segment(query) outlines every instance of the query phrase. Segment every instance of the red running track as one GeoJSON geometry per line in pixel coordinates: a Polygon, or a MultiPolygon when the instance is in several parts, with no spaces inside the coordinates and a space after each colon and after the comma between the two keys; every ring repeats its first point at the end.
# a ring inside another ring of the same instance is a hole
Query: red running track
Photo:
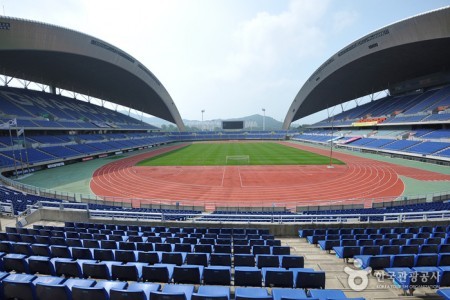
{"type": "MultiPolygon", "coordinates": [[[[209,210],[217,206],[270,206],[274,204],[291,208],[300,205],[317,205],[324,202],[338,204],[361,203],[362,199],[376,199],[373,201],[384,201],[380,198],[396,198],[402,194],[405,186],[398,175],[405,175],[423,180],[450,180],[450,176],[335,152],[332,156],[342,161],[347,165],[335,165],[333,169],[326,166],[210,166],[188,167],[183,166],[163,167],[147,167],[135,166],[136,163],[147,158],[182,147],[184,145],[177,145],[119,160],[108,164],[96,170],[90,183],[91,189],[96,195],[104,197],[117,197],[129,199],[146,199],[133,202],[133,206],[138,207],[140,202],[170,203],[179,202],[184,205],[205,205],[209,210]]],[[[328,156],[329,151],[292,143],[284,143],[285,145],[328,156]]],[[[369,206],[372,200],[368,200],[364,203],[369,206]]]]}

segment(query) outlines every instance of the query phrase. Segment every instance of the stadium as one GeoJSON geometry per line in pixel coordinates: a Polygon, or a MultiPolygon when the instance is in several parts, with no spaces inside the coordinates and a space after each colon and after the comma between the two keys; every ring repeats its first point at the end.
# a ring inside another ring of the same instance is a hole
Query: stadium
{"type": "Polygon", "coordinates": [[[280,299],[450,299],[450,41],[450,6],[401,20],[370,33],[347,45],[323,63],[299,89],[279,130],[244,130],[241,122],[224,122],[222,130],[188,132],[174,101],[160,80],[136,58],[105,41],[87,34],[49,24],[0,16],[0,132],[1,206],[0,259],[1,299],[280,299]],[[92,104],[93,97],[161,118],[177,125],[178,131],[168,132],[104,105],[92,104]],[[306,128],[292,129],[292,122],[330,107],[342,107],[341,111],[306,128]],[[385,95],[359,106],[358,98],[381,93],[385,95]],[[343,102],[356,101],[355,108],[343,110],[343,102]]]}

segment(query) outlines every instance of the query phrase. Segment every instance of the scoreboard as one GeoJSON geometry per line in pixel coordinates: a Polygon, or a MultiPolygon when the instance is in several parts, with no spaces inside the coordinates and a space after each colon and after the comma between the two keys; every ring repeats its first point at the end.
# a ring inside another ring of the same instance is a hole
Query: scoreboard
{"type": "Polygon", "coordinates": [[[222,129],[225,130],[242,130],[244,127],[244,121],[222,121],[222,129]]]}

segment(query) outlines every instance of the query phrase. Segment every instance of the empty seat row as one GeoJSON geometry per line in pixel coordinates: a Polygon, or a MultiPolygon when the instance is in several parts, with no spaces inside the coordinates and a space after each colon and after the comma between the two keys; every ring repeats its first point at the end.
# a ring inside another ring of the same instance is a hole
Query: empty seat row
{"type": "Polygon", "coordinates": [[[351,258],[355,255],[387,255],[410,254],[424,254],[433,253],[437,254],[442,253],[450,253],[450,244],[432,245],[428,245],[407,245],[399,246],[399,245],[367,246],[334,246],[330,249],[334,250],[337,256],[344,259],[351,258]]]}
{"type": "Polygon", "coordinates": [[[55,257],[78,258],[86,258],[90,259],[95,258],[98,254],[98,260],[102,260],[101,257],[106,257],[110,258],[119,255],[126,255],[126,253],[153,252],[193,253],[222,254],[229,254],[233,257],[242,254],[248,254],[254,256],[263,254],[270,255],[290,255],[290,247],[286,246],[238,246],[232,247],[229,245],[218,245],[214,246],[210,245],[170,244],[162,244],[140,243],[133,244],[121,247],[121,249],[117,249],[115,244],[111,245],[107,244],[100,244],[101,248],[96,242],[92,245],[83,243],[84,247],[80,246],[69,247],[65,245],[60,245],[34,244],[19,242],[10,242],[2,241],[0,244],[0,252],[9,253],[18,253],[28,255],[38,255],[55,257]]]}
{"type": "Polygon", "coordinates": [[[450,243],[450,233],[436,233],[432,234],[428,233],[424,233],[422,234],[386,234],[380,237],[378,234],[374,235],[358,235],[360,236],[344,235],[341,236],[337,235],[330,235],[328,236],[322,235],[309,236],[305,239],[311,244],[320,245],[320,241],[326,241],[324,243],[329,241],[333,243],[348,243],[349,245],[372,244],[433,244],[450,243]],[[428,237],[417,237],[420,235],[425,235],[428,237]],[[435,235],[432,237],[429,235],[435,235]]]}
{"type": "MultiPolygon", "coordinates": [[[[104,224],[102,223],[80,223],[66,222],[64,227],[75,228],[93,228],[100,229],[121,230],[128,231],[126,230],[139,231],[167,232],[176,233],[178,232],[183,233],[198,233],[233,234],[231,235],[239,234],[243,235],[254,234],[262,235],[269,234],[269,229],[247,228],[221,228],[191,227],[183,227],[149,226],[127,225],[104,224]]],[[[56,226],[52,228],[61,228],[56,226]]]]}
{"type": "Polygon", "coordinates": [[[400,246],[405,245],[424,245],[437,246],[443,244],[450,244],[450,238],[446,239],[439,238],[417,239],[394,239],[390,238],[384,239],[355,239],[319,240],[317,242],[318,246],[323,250],[330,250],[336,246],[381,246],[396,245],[400,246]]]}
{"type": "Polygon", "coordinates": [[[157,252],[153,251],[149,252],[142,251],[120,250],[95,249],[81,248],[69,248],[62,246],[52,246],[51,250],[43,248],[37,248],[39,250],[30,255],[22,253],[8,253],[0,252],[0,258],[6,259],[22,257],[23,258],[33,257],[62,258],[72,260],[85,260],[127,262],[140,262],[149,264],[162,263],[168,263],[178,265],[199,265],[206,266],[210,265],[227,266],[232,266],[232,261],[234,266],[255,266],[259,268],[268,267],[282,267],[286,268],[303,267],[305,259],[301,256],[289,255],[277,255],[263,254],[254,256],[251,254],[236,254],[233,259],[230,254],[224,253],[195,253],[173,252],[157,252]]]}
{"type": "Polygon", "coordinates": [[[231,253],[231,251],[238,253],[247,253],[254,252],[254,249],[258,249],[255,254],[260,253],[257,251],[264,251],[264,253],[278,252],[283,250],[280,240],[250,240],[250,246],[247,239],[244,243],[235,243],[232,245],[229,240],[211,239],[184,238],[180,240],[172,240],[166,239],[161,242],[161,240],[152,240],[145,238],[145,241],[134,241],[136,240],[123,241],[121,238],[117,239],[109,239],[105,240],[53,237],[23,235],[19,236],[9,235],[7,240],[0,241],[0,243],[7,242],[54,245],[77,247],[113,249],[125,250],[162,251],[169,251],[200,252],[212,252],[231,253]]]}
{"type": "MultiPolygon", "coordinates": [[[[132,236],[157,237],[166,238],[173,237],[184,238],[184,237],[207,238],[217,238],[234,240],[239,239],[246,239],[250,240],[253,239],[257,240],[258,239],[269,240],[274,239],[274,236],[270,234],[238,234],[230,235],[232,234],[202,233],[181,233],[163,232],[141,231],[127,231],[119,230],[74,228],[63,227],[56,229],[45,229],[23,228],[6,227],[6,233],[13,234],[38,235],[60,237],[87,238],[96,238],[100,237],[106,240],[105,236],[111,235],[132,236]]],[[[0,237],[2,237],[5,233],[1,233],[0,237]]]]}
{"type": "Polygon", "coordinates": [[[341,228],[319,229],[306,228],[298,230],[299,237],[306,238],[307,236],[320,235],[335,235],[352,234],[350,235],[365,234],[369,235],[372,234],[386,234],[393,233],[397,234],[408,233],[412,233],[414,234],[426,232],[430,233],[439,232],[450,232],[450,226],[443,226],[435,225],[437,226],[405,227],[388,227],[376,228],[372,227],[366,228],[341,228]]]}
{"type": "MultiPolygon", "coordinates": [[[[124,263],[113,261],[106,261],[98,262],[94,260],[73,260],[65,258],[53,258],[37,256],[26,257],[20,254],[7,254],[2,259],[3,269],[8,272],[27,273],[31,275],[40,274],[78,278],[90,278],[112,280],[131,281],[166,282],[197,284],[231,285],[231,267],[223,266],[182,265],[178,266],[174,264],[158,263],[152,265],[140,262],[130,262],[124,263]]],[[[303,268],[280,268],[278,263],[273,267],[265,267],[261,268],[244,266],[234,268],[234,285],[251,286],[262,286],[262,281],[267,286],[313,288],[325,288],[325,273],[303,268]]]]}
{"type": "MultiPolygon", "coordinates": [[[[42,300],[47,299],[70,300],[128,300],[132,299],[147,300],[203,300],[214,299],[227,300],[231,299],[230,287],[221,286],[199,286],[196,292],[194,285],[165,284],[161,290],[161,284],[149,283],[128,283],[119,281],[83,279],[65,279],[60,277],[46,276],[38,276],[23,274],[15,274],[1,273],[0,277],[3,283],[3,287],[0,297],[6,299],[17,299],[42,300]]],[[[235,291],[234,300],[260,299],[258,300],[268,299],[278,300],[285,299],[295,299],[300,300],[317,299],[321,300],[330,299],[350,299],[341,290],[311,289],[307,292],[300,289],[278,288],[271,289],[271,295],[266,288],[246,287],[237,287],[235,291]]]]}
{"type": "Polygon", "coordinates": [[[98,234],[69,232],[55,231],[53,232],[41,232],[36,235],[30,234],[8,233],[0,233],[0,241],[8,241],[53,244],[66,244],[65,239],[70,241],[79,240],[111,241],[122,242],[131,242],[166,243],[173,244],[178,243],[201,244],[206,244],[217,245],[221,244],[244,245],[257,245],[278,246],[281,244],[280,240],[276,240],[271,236],[245,237],[232,239],[224,237],[216,237],[216,235],[210,236],[199,234],[201,236],[193,236],[194,234],[188,234],[188,236],[182,237],[168,237],[156,236],[134,235],[106,234],[98,234]]]}

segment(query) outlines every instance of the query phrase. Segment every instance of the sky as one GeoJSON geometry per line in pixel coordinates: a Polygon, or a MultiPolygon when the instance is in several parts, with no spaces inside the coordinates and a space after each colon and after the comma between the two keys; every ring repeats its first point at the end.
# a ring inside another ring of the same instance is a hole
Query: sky
{"type": "MultiPolygon", "coordinates": [[[[124,1],[106,0],[0,0],[0,14],[9,16],[39,21],[72,29],[97,37],[123,50],[137,59],[153,72],[169,92],[183,119],[200,120],[204,109],[204,120],[235,118],[261,113],[264,107],[267,116],[283,121],[294,98],[309,76],[327,59],[353,41],[384,26],[427,11],[450,5],[450,0],[228,0],[130,0],[124,1]]],[[[326,111],[299,120],[294,124],[310,124],[326,118],[326,111]]],[[[352,106],[353,102],[346,105],[346,109],[352,106]]]]}

